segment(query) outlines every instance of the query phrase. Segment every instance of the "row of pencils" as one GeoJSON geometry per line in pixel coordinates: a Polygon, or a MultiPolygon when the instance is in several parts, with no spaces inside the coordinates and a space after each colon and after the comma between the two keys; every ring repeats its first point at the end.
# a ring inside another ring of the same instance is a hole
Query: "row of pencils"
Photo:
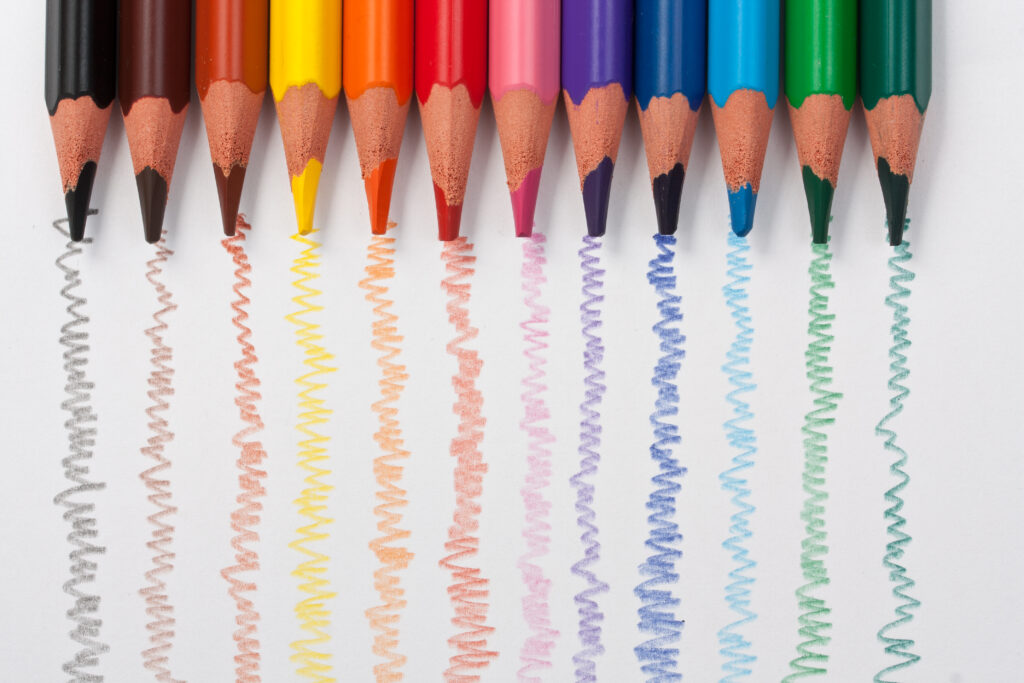
{"type": "Polygon", "coordinates": [[[543,163],[560,89],[563,93],[575,150],[589,235],[604,235],[614,166],[630,100],[637,99],[660,233],[676,231],[683,185],[700,109],[709,94],[727,185],[733,232],[742,236],[750,233],[780,82],[782,1],[785,5],[785,84],[815,241],[825,243],[842,153],[859,85],[887,213],[891,244],[900,244],[924,117],[931,91],[931,0],[415,0],[195,0],[166,0],[47,0],[46,93],[73,239],[83,239],[91,192],[113,100],[120,100],[140,199],[146,241],[158,241],[191,90],[193,26],[195,34],[195,81],[206,124],[225,233],[233,234],[252,142],[268,82],[276,104],[300,234],[312,232],[317,191],[339,96],[345,90],[374,234],[386,231],[398,155],[414,88],[419,105],[434,186],[440,240],[458,238],[478,119],[486,90],[491,90],[518,236],[531,235],[543,163]]]}

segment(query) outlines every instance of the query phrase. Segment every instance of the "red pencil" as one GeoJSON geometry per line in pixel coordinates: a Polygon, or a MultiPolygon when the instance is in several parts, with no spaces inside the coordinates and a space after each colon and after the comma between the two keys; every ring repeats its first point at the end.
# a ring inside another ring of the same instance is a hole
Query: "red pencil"
{"type": "Polygon", "coordinates": [[[415,84],[434,184],[440,240],[455,240],[458,236],[476,129],[487,81],[487,3],[483,0],[419,0],[416,5],[415,48],[415,84]]]}

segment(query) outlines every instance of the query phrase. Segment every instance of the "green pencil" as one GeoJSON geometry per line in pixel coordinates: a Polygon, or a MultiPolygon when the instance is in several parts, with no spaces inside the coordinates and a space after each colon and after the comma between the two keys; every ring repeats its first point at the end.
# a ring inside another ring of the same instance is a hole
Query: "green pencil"
{"type": "Polygon", "coordinates": [[[785,53],[786,92],[810,216],[813,243],[827,243],[831,209],[857,85],[857,0],[786,0],[785,53]]]}
{"type": "Polygon", "coordinates": [[[922,128],[932,88],[931,57],[932,0],[862,0],[860,19],[861,92],[871,141],[886,208],[890,242],[894,246],[902,243],[909,196],[922,128]]]}

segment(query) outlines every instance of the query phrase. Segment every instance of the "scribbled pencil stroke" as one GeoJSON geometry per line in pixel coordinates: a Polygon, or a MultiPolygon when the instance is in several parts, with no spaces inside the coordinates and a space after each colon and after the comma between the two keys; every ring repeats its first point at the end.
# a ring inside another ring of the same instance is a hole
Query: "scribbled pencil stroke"
{"type": "Polygon", "coordinates": [[[519,325],[523,332],[523,353],[528,365],[528,371],[521,381],[524,416],[519,425],[528,442],[526,479],[520,493],[526,510],[522,534],[527,546],[517,563],[526,592],[522,600],[522,611],[529,633],[521,646],[518,679],[523,682],[541,683],[541,674],[552,667],[552,653],[558,633],[551,625],[549,598],[551,583],[539,562],[548,555],[550,544],[550,516],[551,502],[546,493],[552,476],[552,453],[549,446],[556,441],[548,426],[550,414],[545,398],[547,391],[547,343],[550,309],[541,302],[541,288],[547,280],[544,274],[546,237],[538,231],[522,242],[522,290],[529,317],[519,325]]]}
{"type": "Polygon", "coordinates": [[[658,296],[659,321],[652,328],[658,337],[661,354],[656,363],[651,381],[658,394],[650,420],[655,435],[649,451],[658,468],[658,474],[651,478],[652,490],[647,501],[649,533],[645,544],[651,553],[638,568],[641,576],[649,577],[635,587],[634,592],[640,601],[638,628],[649,638],[634,649],[643,672],[651,683],[666,683],[683,679],[679,669],[679,642],[684,621],[677,613],[681,600],[672,590],[680,579],[676,564],[682,556],[681,546],[683,537],[675,520],[677,499],[686,470],[672,452],[681,441],[678,427],[674,420],[679,411],[679,391],[676,381],[684,354],[683,345],[685,338],[678,327],[683,318],[680,307],[681,298],[676,292],[676,276],[673,264],[676,240],[673,235],[654,235],[657,254],[649,263],[648,280],[658,296]]]}
{"type": "Polygon", "coordinates": [[[297,667],[297,675],[319,683],[335,682],[329,649],[331,614],[328,602],[335,597],[329,578],[329,556],[320,550],[329,539],[329,528],[334,520],[326,515],[328,496],[334,487],[324,479],[330,475],[328,447],[331,438],[317,430],[327,422],[332,412],[320,394],[327,389],[326,377],[336,369],[331,364],[334,358],[321,344],[320,325],[310,320],[309,316],[324,310],[316,301],[323,293],[313,285],[320,274],[320,245],[315,239],[315,229],[307,237],[296,233],[291,238],[304,248],[293,260],[291,272],[298,277],[292,284],[298,292],[291,301],[300,309],[289,314],[285,319],[295,327],[296,342],[304,357],[303,363],[309,371],[296,379],[300,414],[296,428],[299,435],[298,465],[304,475],[304,488],[295,502],[305,523],[296,530],[297,537],[288,546],[304,557],[291,574],[299,581],[299,590],[307,596],[296,604],[294,610],[301,629],[308,636],[292,642],[292,661],[297,667]]]}
{"type": "Polygon", "coordinates": [[[805,583],[796,590],[799,613],[799,636],[802,640],[797,647],[797,656],[790,662],[791,672],[784,680],[793,681],[809,676],[826,675],[829,656],[826,649],[831,639],[828,634],[832,626],[829,617],[831,611],[825,599],[815,593],[829,583],[826,562],[828,552],[825,507],[827,501],[826,476],[828,435],[825,429],[834,423],[838,402],[843,395],[830,389],[834,372],[830,362],[831,345],[834,338],[831,331],[835,315],[829,312],[828,290],[835,287],[830,270],[831,255],[827,243],[812,245],[813,258],[809,270],[811,281],[809,311],[808,348],[805,354],[807,379],[813,396],[813,409],[806,414],[803,428],[804,442],[803,490],[805,495],[801,517],[805,525],[805,535],[802,542],[801,567],[805,583]]]}
{"type": "Polygon", "coordinates": [[[252,270],[244,245],[247,233],[251,228],[240,213],[237,218],[235,235],[222,240],[222,245],[232,258],[235,266],[234,300],[231,305],[234,314],[232,321],[238,333],[236,338],[242,357],[234,363],[237,376],[235,401],[243,427],[232,437],[232,443],[240,452],[237,460],[239,493],[236,498],[237,508],[231,512],[231,527],[234,534],[231,544],[235,552],[235,564],[221,570],[221,575],[229,584],[228,592],[235,604],[235,621],[238,628],[233,635],[237,649],[234,659],[236,683],[260,683],[260,643],[258,637],[259,612],[251,599],[257,591],[256,574],[260,567],[259,555],[253,546],[261,540],[258,531],[266,491],[263,484],[267,472],[261,468],[268,454],[258,437],[264,427],[257,403],[261,400],[260,382],[254,369],[259,359],[251,339],[253,333],[247,324],[250,299],[246,292],[251,286],[250,274],[252,270]]]}
{"type": "Polygon", "coordinates": [[[374,572],[374,583],[381,603],[364,611],[374,635],[373,653],[384,660],[373,667],[377,683],[390,683],[403,680],[406,656],[398,651],[400,640],[399,624],[406,605],[400,574],[414,557],[405,544],[411,533],[399,527],[403,519],[402,511],[407,505],[406,491],[401,486],[405,462],[411,454],[405,449],[397,404],[405,387],[408,376],[405,365],[397,362],[403,338],[398,332],[398,315],[391,311],[394,303],[390,298],[388,282],[395,277],[394,238],[383,235],[373,235],[367,250],[366,277],[358,285],[367,292],[364,298],[372,305],[375,318],[372,324],[372,348],[378,352],[377,364],[381,372],[379,382],[380,398],[371,406],[378,419],[378,428],[374,436],[381,453],[374,458],[373,469],[377,484],[375,513],[379,535],[368,544],[380,564],[374,572]]]}
{"type": "Polygon", "coordinates": [[[722,367],[732,388],[727,395],[727,401],[732,407],[733,417],[724,424],[728,442],[735,452],[729,467],[719,475],[720,485],[729,495],[734,511],[730,518],[729,535],[721,545],[730,555],[733,564],[725,591],[726,604],[736,618],[718,631],[720,652],[723,656],[721,682],[729,683],[750,675],[756,658],[746,628],[757,616],[750,606],[756,563],[751,556],[749,542],[752,535],[750,520],[757,508],[750,502],[751,490],[747,476],[754,463],[757,450],[756,433],[748,424],[755,417],[744,395],[757,389],[750,366],[750,355],[754,334],[751,315],[747,303],[751,266],[746,255],[750,248],[746,238],[730,233],[727,261],[727,283],[722,289],[737,332],[722,367]]]}
{"type": "Polygon", "coordinates": [[[596,659],[604,653],[601,624],[605,620],[596,597],[609,590],[609,585],[598,578],[595,567],[600,560],[599,529],[594,508],[595,486],[593,480],[597,474],[600,460],[601,430],[600,406],[606,389],[602,366],[605,347],[600,334],[603,280],[605,272],[600,266],[601,239],[586,235],[579,251],[582,273],[582,290],[583,302],[580,307],[582,331],[584,342],[585,397],[580,406],[582,417],[580,425],[579,470],[569,479],[576,492],[577,525],[582,531],[580,538],[583,548],[583,557],[572,566],[572,573],[586,582],[586,588],[574,596],[578,614],[578,633],[581,649],[573,655],[577,683],[597,681],[596,659]]]}
{"type": "Polygon", "coordinates": [[[165,575],[173,571],[175,555],[172,549],[175,531],[172,521],[177,512],[173,499],[169,472],[172,462],[165,456],[165,448],[175,437],[164,414],[169,408],[169,399],[174,395],[173,378],[173,350],[163,338],[169,327],[164,317],[177,309],[170,290],[161,280],[162,266],[174,252],[166,248],[166,230],[155,246],[155,257],[147,263],[148,270],[146,276],[156,295],[158,310],[151,316],[155,324],[144,332],[150,339],[152,368],[148,382],[150,403],[146,410],[151,435],[140,452],[155,463],[139,475],[149,493],[148,500],[155,511],[147,517],[152,530],[147,546],[151,553],[152,568],[145,573],[145,584],[139,593],[145,598],[150,647],[142,651],[143,665],[161,683],[171,683],[177,680],[172,677],[169,664],[175,633],[174,608],[168,596],[165,575]]]}
{"type": "Polygon", "coordinates": [[[452,621],[458,632],[448,639],[449,646],[458,653],[451,656],[444,677],[450,683],[472,683],[480,679],[479,674],[499,653],[489,649],[487,639],[495,629],[487,624],[489,585],[480,568],[468,565],[478,553],[479,541],[478,536],[483,477],[487,470],[480,447],[486,419],[482,416],[483,397],[475,385],[483,363],[477,352],[464,346],[477,337],[478,330],[471,325],[468,310],[475,259],[471,254],[472,246],[464,236],[445,243],[442,254],[448,276],[443,279],[442,287],[448,296],[447,313],[456,335],[447,345],[447,352],[457,360],[458,370],[452,380],[457,396],[454,411],[459,420],[458,433],[451,441],[450,455],[456,459],[454,478],[456,505],[445,548],[449,554],[438,563],[453,575],[448,591],[454,614],[452,621]]]}
{"type": "Polygon", "coordinates": [[[910,241],[904,241],[889,259],[889,266],[893,274],[890,280],[890,293],[886,298],[886,305],[893,310],[892,344],[889,350],[891,376],[887,384],[890,392],[889,411],[876,426],[876,434],[885,438],[884,447],[894,458],[889,470],[897,482],[884,493],[887,506],[884,514],[890,539],[882,562],[888,573],[896,605],[893,620],[881,627],[877,635],[887,654],[900,659],[876,673],[874,680],[878,683],[890,683],[892,675],[903,672],[921,659],[914,650],[915,642],[912,638],[893,635],[894,631],[912,623],[915,611],[920,605],[920,601],[909,594],[916,584],[901,562],[906,548],[913,538],[905,529],[907,521],[903,514],[904,501],[901,493],[910,483],[911,479],[907,470],[908,454],[897,442],[898,434],[890,424],[903,410],[905,400],[911,393],[906,385],[910,372],[907,362],[907,352],[911,345],[908,328],[910,321],[907,301],[911,293],[909,286],[916,276],[907,265],[911,260],[910,241]]]}
{"type": "Polygon", "coordinates": [[[79,242],[71,241],[66,217],[53,222],[53,226],[67,241],[65,251],[54,261],[65,282],[60,294],[67,302],[66,312],[69,319],[61,327],[60,345],[65,349],[63,355],[67,397],[60,405],[69,415],[64,424],[68,437],[68,455],[62,459],[63,474],[71,485],[54,497],[54,503],[64,509],[63,518],[71,527],[66,539],[72,548],[68,556],[70,578],[63,584],[63,591],[75,601],[66,614],[74,626],[69,632],[69,638],[80,646],[71,659],[64,662],[62,668],[74,683],[102,682],[105,678],[97,670],[102,655],[109,651],[109,646],[101,640],[100,595],[88,589],[95,582],[99,556],[105,554],[107,548],[96,541],[99,535],[93,495],[105,489],[106,483],[92,479],[90,469],[97,431],[94,425],[98,419],[92,405],[93,382],[87,378],[90,318],[83,312],[88,300],[75,292],[82,284],[81,271],[67,263],[82,254],[84,244],[92,243],[91,237],[79,242]]]}

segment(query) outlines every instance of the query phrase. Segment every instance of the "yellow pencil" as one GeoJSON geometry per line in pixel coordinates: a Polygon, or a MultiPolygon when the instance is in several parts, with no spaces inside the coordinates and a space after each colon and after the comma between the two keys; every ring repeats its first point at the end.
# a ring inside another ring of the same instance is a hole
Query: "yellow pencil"
{"type": "Polygon", "coordinates": [[[272,0],[270,18],[269,78],[278,114],[300,234],[304,235],[312,232],[317,190],[342,82],[342,0],[272,0]]]}

